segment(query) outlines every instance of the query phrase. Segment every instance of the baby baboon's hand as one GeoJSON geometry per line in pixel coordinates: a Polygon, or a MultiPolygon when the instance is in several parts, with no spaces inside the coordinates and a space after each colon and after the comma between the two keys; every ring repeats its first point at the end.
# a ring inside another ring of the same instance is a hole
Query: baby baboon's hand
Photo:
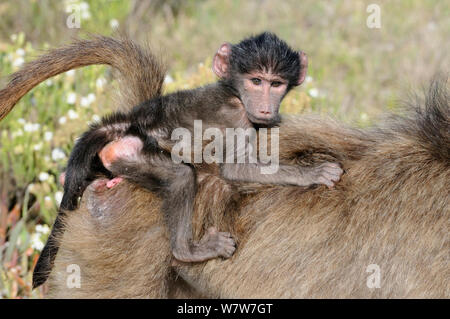
{"type": "Polygon", "coordinates": [[[326,162],[314,167],[301,168],[302,179],[299,183],[300,186],[307,186],[315,184],[321,184],[325,185],[330,188],[334,187],[335,183],[339,181],[343,173],[343,170],[339,164],[330,162],[326,162]]]}

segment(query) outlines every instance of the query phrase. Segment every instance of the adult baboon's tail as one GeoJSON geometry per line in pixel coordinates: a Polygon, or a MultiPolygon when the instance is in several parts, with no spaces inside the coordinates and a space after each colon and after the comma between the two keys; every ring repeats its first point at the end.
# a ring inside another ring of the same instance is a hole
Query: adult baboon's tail
{"type": "Polygon", "coordinates": [[[136,105],[161,94],[162,87],[165,75],[165,67],[154,54],[125,37],[116,39],[110,37],[96,36],[88,40],[80,40],[61,48],[51,50],[34,61],[28,63],[20,70],[12,75],[10,80],[6,87],[0,91],[0,121],[13,109],[16,103],[28,92],[37,85],[49,78],[76,68],[97,64],[109,65],[120,71],[123,94],[126,96],[126,102],[132,105],[136,105]]]}

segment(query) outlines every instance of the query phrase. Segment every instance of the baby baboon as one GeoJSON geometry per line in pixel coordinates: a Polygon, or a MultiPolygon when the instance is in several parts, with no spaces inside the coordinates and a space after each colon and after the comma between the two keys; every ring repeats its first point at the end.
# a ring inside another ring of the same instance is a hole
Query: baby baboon
{"type": "MultiPolygon", "coordinates": [[[[109,177],[122,177],[157,194],[163,199],[162,210],[169,226],[171,247],[175,258],[184,262],[199,262],[220,256],[228,258],[234,253],[235,243],[228,232],[219,232],[213,227],[197,242],[193,242],[191,225],[196,186],[195,172],[190,164],[174,163],[170,154],[173,130],[182,127],[194,133],[194,120],[202,120],[204,126],[225,130],[231,128],[244,128],[272,127],[280,122],[279,110],[280,102],[291,88],[302,83],[306,75],[307,59],[305,54],[294,51],[274,34],[263,33],[257,36],[248,38],[235,45],[224,43],[214,57],[213,69],[220,79],[216,84],[188,91],[181,91],[164,96],[156,96],[136,106],[128,113],[117,112],[104,118],[100,123],[96,124],[77,141],[69,159],[64,186],[64,194],[61,204],[61,214],[57,217],[49,240],[36,266],[33,282],[35,287],[44,282],[51,267],[58,248],[55,236],[62,231],[62,216],[66,211],[76,209],[80,197],[89,183],[100,174],[109,177]]],[[[277,172],[267,174],[261,173],[264,163],[225,163],[220,165],[223,177],[231,181],[267,184],[307,186],[322,184],[333,187],[343,172],[337,163],[326,162],[314,166],[280,165],[277,172]]],[[[116,41],[109,47],[109,40],[100,38],[100,44],[87,41],[78,43],[78,51],[74,48],[55,50],[26,66],[5,90],[5,104],[3,114],[10,110],[14,101],[8,95],[19,83],[25,71],[33,71],[45,61],[52,64],[52,59],[62,64],[60,71],[100,61],[89,57],[84,62],[73,63],[74,57],[64,60],[70,50],[82,59],[85,55],[107,48],[109,54],[115,55],[114,50],[121,43],[116,41]]],[[[153,86],[159,93],[161,74],[157,74],[153,86]]],[[[144,53],[133,56],[146,56],[152,66],[156,64],[152,56],[144,53]]],[[[107,185],[112,186],[121,179],[113,178],[107,185]]],[[[40,74],[34,78],[41,79],[48,77],[40,74]]],[[[58,73],[52,69],[46,73],[58,73]]]]}
{"type": "Polygon", "coordinates": [[[64,220],[66,232],[61,239],[61,246],[49,281],[50,295],[54,297],[143,298],[168,296],[195,296],[194,291],[206,297],[237,298],[450,298],[449,272],[450,240],[448,233],[450,210],[450,119],[449,92],[445,82],[436,82],[429,90],[425,103],[414,106],[409,115],[393,117],[382,126],[365,130],[350,129],[332,121],[308,117],[284,118],[280,127],[280,155],[284,160],[301,163],[328,161],[341,161],[346,171],[341,182],[331,191],[319,188],[304,193],[297,187],[266,187],[243,185],[233,190],[219,175],[199,170],[194,223],[196,238],[213,223],[231,232],[240,245],[232,259],[209,261],[205,263],[175,265],[174,272],[185,280],[181,285],[167,277],[167,260],[170,256],[169,242],[159,212],[160,200],[151,193],[124,182],[110,189],[103,188],[94,193],[91,185],[86,192],[79,210],[64,220]],[[67,267],[76,263],[81,269],[81,289],[67,289],[67,267]],[[100,217],[97,209],[87,209],[87,202],[91,207],[105,205],[100,217]]]}

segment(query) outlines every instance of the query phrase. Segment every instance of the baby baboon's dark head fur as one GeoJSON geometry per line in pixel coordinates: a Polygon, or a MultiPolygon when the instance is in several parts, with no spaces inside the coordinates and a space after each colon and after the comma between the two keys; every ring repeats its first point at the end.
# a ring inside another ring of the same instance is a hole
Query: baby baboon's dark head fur
{"type": "Polygon", "coordinates": [[[267,32],[245,39],[238,44],[232,45],[230,63],[233,73],[245,74],[254,71],[268,72],[276,74],[289,81],[289,88],[297,85],[299,78],[301,65],[299,52],[295,51],[285,42],[272,33],[268,32],[267,32]]]}
{"type": "Polygon", "coordinates": [[[282,100],[292,87],[300,85],[305,79],[307,68],[307,58],[305,53],[292,50],[287,44],[272,33],[265,32],[261,34],[245,39],[239,43],[234,45],[227,43],[222,44],[213,59],[213,70],[220,79],[220,83],[226,88],[230,89],[233,94],[239,98],[246,110],[248,119],[252,124],[272,126],[280,122],[279,109],[282,100]]]}

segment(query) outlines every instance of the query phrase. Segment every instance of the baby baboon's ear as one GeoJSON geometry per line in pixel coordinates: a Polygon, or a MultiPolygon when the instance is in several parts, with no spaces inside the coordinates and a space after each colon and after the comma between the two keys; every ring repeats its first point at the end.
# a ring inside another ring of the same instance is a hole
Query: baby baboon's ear
{"type": "Polygon", "coordinates": [[[231,44],[229,43],[223,43],[218,50],[215,55],[213,59],[213,65],[212,67],[215,74],[220,78],[227,78],[229,75],[229,58],[231,54],[231,44]]]}
{"type": "Polygon", "coordinates": [[[303,83],[306,77],[307,70],[308,66],[308,61],[307,56],[304,52],[300,51],[299,53],[300,65],[300,70],[299,77],[297,83],[297,85],[299,85],[303,83]]]}

